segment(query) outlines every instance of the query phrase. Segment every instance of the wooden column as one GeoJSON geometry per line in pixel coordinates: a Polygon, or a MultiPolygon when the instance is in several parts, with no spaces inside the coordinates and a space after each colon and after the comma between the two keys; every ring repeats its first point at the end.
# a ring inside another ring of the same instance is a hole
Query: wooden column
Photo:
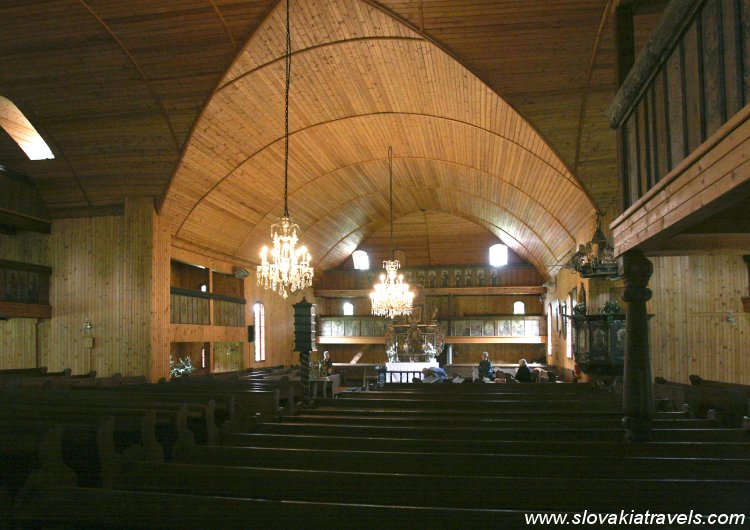
{"type": "Polygon", "coordinates": [[[626,331],[623,400],[624,417],[623,424],[626,429],[626,439],[635,442],[643,442],[650,440],[651,420],[653,407],[652,386],[648,332],[648,319],[646,303],[652,296],[652,292],[647,286],[653,271],[653,265],[640,250],[631,249],[619,257],[619,268],[625,284],[623,299],[626,304],[626,331]]]}

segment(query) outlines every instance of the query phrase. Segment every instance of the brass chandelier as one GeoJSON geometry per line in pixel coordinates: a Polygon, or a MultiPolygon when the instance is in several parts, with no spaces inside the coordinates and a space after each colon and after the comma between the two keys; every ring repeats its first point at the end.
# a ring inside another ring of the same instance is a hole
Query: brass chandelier
{"type": "Polygon", "coordinates": [[[389,197],[390,207],[390,236],[392,255],[392,259],[382,262],[386,273],[380,275],[380,283],[376,284],[370,295],[372,306],[371,311],[373,315],[391,318],[400,315],[411,315],[414,295],[410,290],[408,284],[403,282],[403,274],[398,273],[400,266],[399,261],[395,259],[395,250],[393,244],[393,187],[392,164],[392,148],[389,147],[388,155],[389,159],[389,175],[390,193],[389,197]]]}
{"type": "Polygon", "coordinates": [[[615,279],[618,277],[618,265],[613,253],[613,248],[609,243],[601,227],[601,212],[597,211],[595,230],[591,240],[585,245],[581,244],[578,250],[572,257],[570,263],[570,268],[584,278],[592,278],[615,279]]]}
{"type": "Polygon", "coordinates": [[[265,288],[275,291],[286,300],[288,293],[302,290],[311,285],[314,272],[310,264],[311,257],[305,246],[299,244],[298,225],[293,222],[288,210],[288,172],[289,150],[289,98],[291,71],[291,40],[289,6],[291,0],[286,1],[286,61],[285,84],[284,181],[284,213],[278,223],[273,224],[271,228],[272,238],[272,247],[269,254],[269,247],[263,246],[260,252],[261,264],[257,268],[257,283],[265,288]]]}

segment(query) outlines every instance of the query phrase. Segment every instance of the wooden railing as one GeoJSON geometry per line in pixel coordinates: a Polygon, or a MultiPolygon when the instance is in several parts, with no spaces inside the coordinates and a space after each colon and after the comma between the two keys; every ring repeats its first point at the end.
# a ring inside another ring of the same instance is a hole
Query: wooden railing
{"type": "MultiPolygon", "coordinates": [[[[405,281],[411,285],[420,285],[427,289],[440,289],[457,288],[461,289],[521,286],[541,286],[544,280],[535,267],[526,265],[511,265],[502,267],[456,267],[406,268],[401,271],[405,277],[405,281]]],[[[327,271],[317,282],[315,286],[316,291],[352,290],[371,289],[373,285],[382,271],[376,268],[367,271],[347,270],[335,270],[327,271]]]]}
{"type": "Polygon", "coordinates": [[[634,204],[750,101],[750,6],[747,2],[714,0],[672,0],[643,50],[624,81],[609,110],[610,125],[618,130],[621,175],[623,179],[624,210],[634,204]]]}

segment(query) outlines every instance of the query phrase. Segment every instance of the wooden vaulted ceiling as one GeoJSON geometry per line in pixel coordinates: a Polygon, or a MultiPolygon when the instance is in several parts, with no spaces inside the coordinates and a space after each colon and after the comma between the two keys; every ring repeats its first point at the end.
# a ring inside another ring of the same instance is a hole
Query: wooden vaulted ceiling
{"type": "MultiPolygon", "coordinates": [[[[348,0],[296,0],[291,16],[296,46],[292,62],[293,96],[290,100],[290,159],[289,206],[294,218],[305,230],[304,239],[322,270],[340,264],[378,224],[388,218],[388,146],[394,148],[394,210],[398,216],[426,209],[447,212],[486,227],[517,253],[546,273],[556,269],[575,245],[577,233],[591,222],[592,205],[576,180],[534,129],[490,88],[440,48],[381,9],[364,2],[348,0]]],[[[279,124],[284,113],[284,3],[265,19],[228,71],[197,122],[182,159],[171,182],[162,209],[172,224],[177,240],[238,258],[254,257],[269,238],[269,227],[282,213],[283,131],[279,124]]]]}
{"type": "MultiPolygon", "coordinates": [[[[293,1],[294,56],[291,107],[290,209],[324,268],[336,265],[388,220],[386,146],[393,145],[397,217],[426,209],[459,217],[501,239],[548,274],[590,227],[593,208],[579,181],[600,208],[616,213],[618,188],[615,173],[614,137],[603,114],[614,92],[609,2],[602,0],[383,0],[293,1]]],[[[178,241],[242,260],[253,260],[272,220],[281,213],[283,60],[283,11],[274,0],[38,0],[0,5],[0,14],[9,29],[0,35],[0,93],[22,109],[58,155],[56,160],[29,162],[11,140],[0,134],[0,163],[31,176],[53,216],[95,213],[120,204],[126,196],[154,196],[171,221],[178,241]]]]}

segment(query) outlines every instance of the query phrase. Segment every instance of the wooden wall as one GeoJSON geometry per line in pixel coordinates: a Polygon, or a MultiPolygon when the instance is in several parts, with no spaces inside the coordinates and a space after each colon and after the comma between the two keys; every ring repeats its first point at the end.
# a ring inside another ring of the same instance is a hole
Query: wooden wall
{"type": "MultiPolygon", "coordinates": [[[[0,322],[0,369],[36,367],[37,363],[38,342],[46,337],[46,330],[50,321],[18,318],[0,322]]],[[[31,232],[21,232],[14,235],[0,234],[0,259],[4,259],[41,265],[49,265],[46,256],[46,240],[49,236],[31,232]]]]}
{"type": "Polygon", "coordinates": [[[243,342],[216,342],[212,344],[213,364],[213,372],[222,372],[238,370],[242,368],[244,363],[243,354],[243,342]]]}
{"type": "Polygon", "coordinates": [[[26,319],[14,319],[3,324],[3,351],[11,352],[10,360],[0,353],[2,367],[34,366],[38,362],[55,372],[69,367],[74,374],[96,370],[101,377],[119,372],[125,375],[145,375],[153,378],[168,375],[169,367],[167,334],[169,265],[168,256],[169,235],[157,217],[150,199],[126,200],[125,215],[54,220],[50,236],[23,233],[15,236],[3,236],[2,257],[50,266],[53,270],[50,288],[51,319],[32,326],[26,319]],[[92,325],[93,348],[89,348],[82,327],[87,317],[92,325]]]}
{"type": "Polygon", "coordinates": [[[750,384],[750,313],[742,313],[740,297],[747,294],[748,284],[747,269],[741,257],[727,255],[701,256],[653,257],[654,271],[650,286],[654,294],[648,311],[654,314],[650,327],[650,339],[652,358],[652,374],[674,381],[687,383],[689,374],[697,374],[706,379],[745,384],[750,384]]]}
{"type": "MultiPolygon", "coordinates": [[[[240,368],[298,364],[300,359],[292,352],[293,342],[293,310],[292,305],[301,299],[301,295],[290,295],[286,301],[275,293],[266,291],[256,285],[255,278],[251,277],[242,282],[244,291],[242,295],[247,302],[244,307],[245,325],[252,325],[254,321],[253,306],[256,301],[264,304],[266,321],[266,362],[254,362],[254,343],[247,342],[247,331],[246,327],[188,325],[172,324],[170,328],[172,342],[188,342],[203,341],[212,342],[212,355],[217,343],[242,342],[242,364],[240,368]]],[[[231,274],[235,264],[193,252],[174,244],[171,250],[171,257],[177,260],[205,267],[213,271],[226,275],[231,274]]],[[[312,292],[307,294],[308,300],[312,300],[312,292]]],[[[215,281],[220,275],[213,275],[215,281]]]]}
{"type": "MultiPolygon", "coordinates": [[[[694,255],[673,257],[650,257],[655,269],[650,284],[653,296],[647,310],[653,315],[649,327],[653,375],[681,383],[689,383],[688,375],[695,374],[707,379],[750,385],[750,314],[742,312],[741,296],[746,295],[748,288],[747,269],[741,257],[733,255],[694,255]]],[[[605,301],[611,298],[621,300],[622,282],[584,280],[564,269],[558,276],[556,291],[546,297],[555,312],[559,301],[564,301],[574,286],[579,290],[582,282],[586,287],[590,313],[597,313],[605,301]]],[[[552,346],[553,354],[547,363],[566,369],[573,369],[573,361],[565,356],[566,341],[562,333],[557,331],[553,320],[552,346]]]]}

